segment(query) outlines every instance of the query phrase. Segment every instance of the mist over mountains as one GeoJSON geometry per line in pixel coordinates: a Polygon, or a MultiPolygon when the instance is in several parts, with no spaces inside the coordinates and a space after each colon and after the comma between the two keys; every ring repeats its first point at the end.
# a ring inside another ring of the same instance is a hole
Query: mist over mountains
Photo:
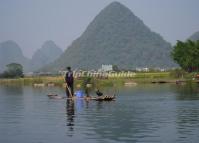
{"type": "Polygon", "coordinates": [[[19,63],[24,66],[24,71],[28,71],[29,61],[29,59],[24,56],[21,49],[17,43],[13,41],[9,40],[10,41],[7,41],[0,43],[0,72],[4,71],[6,66],[7,65],[11,63],[19,63]]]}
{"type": "MultiPolygon", "coordinates": [[[[29,59],[24,56],[19,46],[16,42],[12,41],[7,41],[0,43],[0,72],[5,69],[5,65],[10,63],[15,62],[22,64],[25,72],[34,71],[57,71],[61,69],[65,69],[65,67],[70,66],[74,69],[96,69],[100,68],[102,64],[106,64],[117,65],[121,69],[135,69],[136,67],[163,68],[169,68],[177,66],[170,57],[170,53],[172,49],[171,44],[164,40],[159,34],[152,31],[144,24],[142,20],[135,15],[126,7],[118,2],[113,2],[103,9],[94,19],[88,26],[81,36],[72,42],[72,43],[64,52],[52,41],[47,41],[33,54],[32,59],[29,59]]],[[[194,40],[199,40],[199,32],[195,32],[189,39],[194,40]]]]}
{"type": "Polygon", "coordinates": [[[46,65],[47,65],[55,60],[63,53],[62,49],[57,46],[53,41],[46,41],[42,46],[41,48],[36,51],[32,57],[31,62],[31,70],[34,71],[35,71],[41,68],[46,65]]]}
{"type": "Polygon", "coordinates": [[[41,48],[36,51],[33,56],[32,59],[29,59],[24,56],[22,51],[18,44],[15,42],[10,40],[8,41],[7,41],[0,43],[0,72],[3,72],[8,64],[13,63],[18,63],[22,65],[24,69],[24,72],[36,71],[40,68],[52,62],[57,58],[63,53],[62,49],[57,46],[53,41],[47,41],[43,44],[41,48]]]}

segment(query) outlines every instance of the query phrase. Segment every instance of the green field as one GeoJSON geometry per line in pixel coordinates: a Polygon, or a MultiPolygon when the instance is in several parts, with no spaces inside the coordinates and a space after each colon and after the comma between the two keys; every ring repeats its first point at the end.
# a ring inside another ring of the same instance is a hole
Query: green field
{"type": "MultiPolygon", "coordinates": [[[[139,72],[141,73],[136,73],[131,77],[111,76],[105,79],[93,77],[91,77],[89,82],[94,85],[97,86],[105,86],[124,85],[130,83],[134,83],[138,84],[143,83],[149,83],[161,81],[170,82],[174,82],[177,80],[190,80],[192,77],[193,76],[189,74],[182,76],[184,77],[176,78],[172,77],[170,72],[153,72],[155,73],[149,72],[139,72]]],[[[0,84],[9,85],[17,85],[15,84],[22,85],[32,85],[45,86],[54,84],[52,85],[56,86],[63,86],[64,82],[64,80],[63,76],[40,76],[36,77],[28,77],[13,79],[0,79],[0,84]]],[[[88,79],[88,77],[85,77],[81,78],[75,79],[75,85],[83,85],[85,79],[88,79]]]]}

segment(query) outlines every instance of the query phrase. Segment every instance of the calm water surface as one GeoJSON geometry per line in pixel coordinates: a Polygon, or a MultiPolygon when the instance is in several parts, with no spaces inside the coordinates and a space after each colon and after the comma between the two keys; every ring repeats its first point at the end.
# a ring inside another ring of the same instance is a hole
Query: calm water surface
{"type": "Polygon", "coordinates": [[[31,87],[11,86],[0,86],[0,143],[125,143],[127,142],[132,143],[136,142],[145,143],[197,143],[199,139],[199,85],[178,85],[166,84],[164,85],[140,85],[133,87],[124,87],[119,89],[117,100],[112,102],[103,102],[91,101],[87,102],[82,100],[72,101],[68,101],[63,99],[59,100],[50,100],[46,95],[49,93],[56,93],[60,95],[64,95],[64,89],[56,87],[35,88],[31,87]]]}

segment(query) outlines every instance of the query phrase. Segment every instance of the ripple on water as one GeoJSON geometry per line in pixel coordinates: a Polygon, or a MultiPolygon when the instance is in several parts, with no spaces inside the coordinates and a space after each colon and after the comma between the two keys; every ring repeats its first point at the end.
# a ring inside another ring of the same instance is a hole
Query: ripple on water
{"type": "MultiPolygon", "coordinates": [[[[198,106],[199,100],[193,95],[189,96],[181,93],[179,90],[185,90],[175,86],[161,85],[140,87],[139,86],[121,90],[115,102],[98,102],[94,101],[86,102],[82,100],[72,102],[68,102],[65,100],[51,100],[46,97],[46,93],[54,91],[51,89],[40,89],[40,90],[29,87],[24,87],[19,90],[12,89],[12,92],[9,88],[4,89],[0,88],[0,142],[10,142],[23,143],[30,142],[34,143],[39,142],[46,142],[50,143],[59,142],[78,142],[87,143],[100,142],[113,143],[140,142],[144,143],[165,142],[175,142],[179,143],[192,142],[197,142],[199,139],[198,135],[199,131],[199,110],[198,106]]],[[[55,89],[61,93],[62,93],[62,89],[55,89]]]]}

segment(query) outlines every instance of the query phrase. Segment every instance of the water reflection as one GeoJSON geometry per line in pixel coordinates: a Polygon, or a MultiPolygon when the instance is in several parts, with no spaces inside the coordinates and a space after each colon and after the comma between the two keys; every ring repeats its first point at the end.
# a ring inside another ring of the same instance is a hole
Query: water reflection
{"type": "Polygon", "coordinates": [[[0,89],[0,104],[1,106],[0,111],[8,110],[12,112],[16,111],[17,112],[21,111],[23,108],[24,103],[23,94],[23,87],[21,86],[1,86],[0,89]]]}
{"type": "Polygon", "coordinates": [[[80,142],[84,143],[99,142],[112,142],[116,143],[123,142],[140,142],[144,143],[149,142],[176,142],[180,143],[191,142],[197,142],[199,138],[198,136],[199,130],[199,107],[198,109],[199,98],[198,85],[174,85],[166,84],[164,85],[138,85],[135,87],[120,89],[116,101],[110,102],[103,102],[79,100],[51,100],[46,97],[46,93],[53,92],[63,95],[65,94],[63,89],[46,88],[38,89],[30,87],[0,87],[0,142],[20,142],[24,143],[29,141],[38,142],[46,142],[53,143],[58,140],[61,142],[80,142]]]}
{"type": "Polygon", "coordinates": [[[0,86],[0,142],[8,142],[7,140],[13,138],[5,138],[7,135],[8,134],[11,136],[15,134],[17,133],[15,132],[21,132],[22,130],[21,125],[23,125],[24,113],[25,107],[24,109],[23,87],[21,86],[0,86]],[[8,131],[9,129],[9,133],[8,131]]]}
{"type": "Polygon", "coordinates": [[[9,96],[16,95],[23,95],[23,86],[1,86],[0,91],[0,95],[5,95],[9,96]]]}
{"type": "Polygon", "coordinates": [[[195,137],[197,137],[196,132],[198,132],[199,130],[199,109],[195,107],[199,106],[198,105],[198,102],[193,102],[192,100],[191,104],[189,101],[185,101],[184,103],[178,103],[177,107],[176,124],[178,126],[176,126],[178,133],[179,137],[179,141],[184,142],[189,142],[190,140],[194,140],[196,141],[195,137]]]}
{"type": "Polygon", "coordinates": [[[177,93],[176,99],[179,100],[199,100],[199,85],[194,83],[188,83],[184,85],[182,85],[172,86],[172,90],[173,89],[175,93],[177,93]]]}
{"type": "Polygon", "coordinates": [[[183,85],[179,85],[173,86],[170,88],[174,91],[176,100],[175,104],[176,106],[176,128],[178,133],[178,137],[177,141],[185,143],[186,142],[190,142],[190,140],[196,140],[197,136],[196,137],[196,132],[198,132],[199,126],[199,108],[195,108],[198,106],[199,96],[199,85],[194,83],[187,83],[183,85]]]}
{"type": "Polygon", "coordinates": [[[66,102],[66,112],[67,124],[66,125],[68,126],[69,132],[70,134],[67,135],[72,136],[73,136],[74,127],[75,123],[74,125],[75,111],[75,105],[74,100],[71,100],[67,99],[66,102]]]}
{"type": "Polygon", "coordinates": [[[98,110],[103,109],[103,102],[98,101],[97,104],[97,108],[96,109],[98,110]]]}
{"type": "Polygon", "coordinates": [[[151,132],[157,128],[153,125],[155,121],[154,116],[156,114],[150,114],[147,113],[147,109],[142,109],[144,108],[140,106],[141,104],[139,103],[137,104],[133,102],[134,105],[130,106],[128,101],[125,101],[128,105],[122,104],[119,106],[115,104],[117,103],[111,102],[96,102],[96,107],[92,107],[96,109],[97,110],[92,110],[92,113],[88,113],[87,117],[87,121],[89,122],[91,127],[95,127],[91,130],[96,134],[94,135],[87,134],[89,139],[95,138],[97,134],[98,135],[100,140],[101,139],[106,139],[118,142],[124,142],[122,141],[129,142],[136,141],[143,136],[144,132],[151,132]]]}

